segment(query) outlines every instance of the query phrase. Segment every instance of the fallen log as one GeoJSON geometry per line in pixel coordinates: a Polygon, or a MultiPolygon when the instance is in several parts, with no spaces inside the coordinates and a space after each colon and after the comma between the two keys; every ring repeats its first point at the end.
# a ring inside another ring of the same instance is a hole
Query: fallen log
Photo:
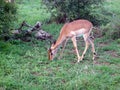
{"type": "Polygon", "coordinates": [[[37,22],[34,26],[32,26],[28,24],[24,21],[23,21],[18,29],[12,31],[12,33],[15,37],[15,38],[19,39],[18,38],[24,41],[31,41],[26,39],[28,36],[30,40],[30,36],[32,40],[33,36],[35,38],[38,40],[49,40],[51,43],[53,39],[53,36],[49,33],[45,31],[42,29],[41,28],[41,24],[42,26],[41,22],[37,22]],[[28,27],[28,29],[27,30],[23,30],[23,27],[28,27]],[[20,37],[17,37],[18,36],[20,37]]]}

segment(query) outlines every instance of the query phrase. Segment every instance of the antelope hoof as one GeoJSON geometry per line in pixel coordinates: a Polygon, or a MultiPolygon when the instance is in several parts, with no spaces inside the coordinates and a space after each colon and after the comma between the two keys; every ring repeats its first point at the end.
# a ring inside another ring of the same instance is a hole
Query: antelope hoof
{"type": "Polygon", "coordinates": [[[80,59],[81,62],[84,58],[83,55],[80,59]]]}
{"type": "Polygon", "coordinates": [[[95,60],[96,59],[96,55],[98,54],[94,53],[93,54],[93,58],[91,59],[95,60]]]}
{"type": "Polygon", "coordinates": [[[80,57],[77,62],[78,63],[84,59],[80,57]]]}
{"type": "Polygon", "coordinates": [[[95,60],[96,58],[96,56],[91,59],[95,60]]]}
{"type": "Polygon", "coordinates": [[[96,55],[94,55],[92,59],[95,60],[96,59],[96,55]]]}

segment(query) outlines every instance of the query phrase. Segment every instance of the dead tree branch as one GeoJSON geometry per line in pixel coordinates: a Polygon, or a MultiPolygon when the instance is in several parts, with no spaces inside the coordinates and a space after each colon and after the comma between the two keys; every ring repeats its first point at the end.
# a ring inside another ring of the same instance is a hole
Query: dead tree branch
{"type": "Polygon", "coordinates": [[[41,22],[37,22],[34,26],[32,26],[28,24],[24,21],[23,21],[18,29],[12,31],[12,34],[16,36],[20,35],[18,36],[21,36],[18,38],[23,40],[24,38],[25,40],[24,39],[25,42],[27,37],[31,38],[30,37],[32,38],[33,37],[39,40],[49,40],[51,43],[53,39],[53,36],[49,33],[41,29],[41,24],[42,26],[41,22]],[[23,27],[28,27],[28,29],[27,30],[23,30],[23,27]]]}

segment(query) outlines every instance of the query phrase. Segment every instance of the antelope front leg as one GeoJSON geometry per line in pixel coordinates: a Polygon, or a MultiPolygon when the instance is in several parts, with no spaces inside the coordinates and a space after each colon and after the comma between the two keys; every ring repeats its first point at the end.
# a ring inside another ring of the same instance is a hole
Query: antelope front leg
{"type": "Polygon", "coordinates": [[[88,39],[89,35],[90,34],[87,34],[83,35],[83,36],[85,43],[85,48],[82,54],[81,60],[83,60],[84,57],[89,46],[90,42],[89,41],[89,37],[88,39]]]}
{"type": "Polygon", "coordinates": [[[89,46],[89,42],[87,41],[85,41],[85,48],[82,54],[81,60],[83,60],[84,57],[87,50],[89,46]]]}
{"type": "Polygon", "coordinates": [[[93,41],[94,42],[93,40],[89,39],[90,44],[91,43],[93,55],[93,60],[95,60],[96,56],[96,54],[94,45],[93,41]]]}
{"type": "Polygon", "coordinates": [[[62,51],[61,50],[60,55],[58,59],[62,59],[61,58],[63,54],[63,52],[65,48],[66,44],[68,40],[67,38],[64,42],[63,40],[62,51]]]}

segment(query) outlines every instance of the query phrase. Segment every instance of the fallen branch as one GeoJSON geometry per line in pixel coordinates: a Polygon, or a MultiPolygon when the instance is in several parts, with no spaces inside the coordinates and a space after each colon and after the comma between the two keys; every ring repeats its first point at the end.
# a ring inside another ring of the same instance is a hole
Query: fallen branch
{"type": "Polygon", "coordinates": [[[28,24],[24,21],[23,21],[18,29],[12,31],[12,34],[16,36],[20,35],[19,36],[19,37],[16,38],[19,39],[17,38],[24,40],[25,42],[27,37],[31,37],[32,38],[33,37],[39,40],[49,40],[51,42],[53,40],[53,36],[49,33],[41,29],[41,24],[42,26],[41,22],[37,22],[34,26],[32,26],[28,24]],[[23,27],[28,27],[28,29],[27,30],[23,30],[23,27]]]}

